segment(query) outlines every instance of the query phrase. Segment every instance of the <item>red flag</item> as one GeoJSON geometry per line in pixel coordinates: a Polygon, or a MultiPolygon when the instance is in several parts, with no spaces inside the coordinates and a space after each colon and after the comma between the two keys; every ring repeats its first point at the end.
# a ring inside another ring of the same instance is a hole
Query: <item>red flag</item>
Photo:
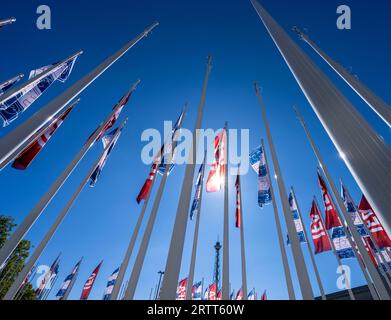
{"type": "Polygon", "coordinates": [[[267,294],[266,290],[265,290],[261,297],[261,300],[265,301],[269,299],[267,299],[267,294]]]}
{"type": "Polygon", "coordinates": [[[236,222],[235,224],[236,228],[240,228],[241,226],[241,218],[242,220],[241,213],[241,196],[240,191],[241,193],[240,180],[240,176],[238,173],[236,183],[235,182],[236,191],[236,222]]]}
{"type": "Polygon", "coordinates": [[[243,300],[243,290],[241,289],[237,292],[236,299],[234,300],[243,300]]]}
{"type": "Polygon", "coordinates": [[[227,136],[226,129],[224,129],[220,134],[216,136],[214,143],[214,152],[215,158],[210,171],[207,181],[206,191],[209,193],[217,192],[220,191],[225,181],[226,159],[226,148],[227,136]]]}
{"type": "Polygon", "coordinates": [[[383,248],[391,247],[391,241],[384,228],[377,216],[368,202],[365,196],[363,196],[360,203],[359,208],[359,212],[361,216],[363,221],[366,225],[372,236],[374,240],[378,245],[380,249],[385,249],[383,248]]]}
{"type": "Polygon", "coordinates": [[[313,201],[311,210],[310,214],[311,220],[311,231],[315,249],[315,254],[317,254],[331,250],[331,244],[329,236],[325,227],[323,223],[319,209],[315,201],[313,201]]]}
{"type": "Polygon", "coordinates": [[[158,166],[158,163],[155,162],[152,166],[148,177],[139,193],[139,194],[137,197],[137,203],[139,204],[142,200],[146,200],[147,197],[150,191],[152,185],[152,181],[153,181],[156,175],[158,166]]]}
{"type": "Polygon", "coordinates": [[[217,300],[222,300],[222,291],[220,291],[222,290],[218,291],[217,296],[217,300]]]}
{"type": "Polygon", "coordinates": [[[318,172],[318,180],[322,195],[322,196],[326,210],[326,229],[329,230],[333,228],[342,226],[341,222],[339,218],[336,210],[331,200],[331,197],[324,180],[318,172]]]}
{"type": "Polygon", "coordinates": [[[217,285],[218,284],[214,283],[213,284],[209,286],[208,293],[208,300],[210,300],[215,301],[217,298],[217,285]]]}
{"type": "Polygon", "coordinates": [[[98,274],[103,261],[99,263],[99,264],[94,270],[90,276],[87,280],[83,288],[82,294],[81,295],[80,300],[87,300],[91,291],[95,281],[98,274]]]}
{"type": "Polygon", "coordinates": [[[37,156],[39,153],[61,125],[65,119],[73,109],[74,105],[69,108],[57,118],[53,120],[51,124],[30,144],[23,150],[13,162],[12,167],[19,170],[24,170],[28,168],[28,167],[37,156]]]}
{"type": "Polygon", "coordinates": [[[186,300],[186,295],[187,285],[188,279],[187,278],[181,281],[180,280],[177,290],[177,300],[186,300]]]}

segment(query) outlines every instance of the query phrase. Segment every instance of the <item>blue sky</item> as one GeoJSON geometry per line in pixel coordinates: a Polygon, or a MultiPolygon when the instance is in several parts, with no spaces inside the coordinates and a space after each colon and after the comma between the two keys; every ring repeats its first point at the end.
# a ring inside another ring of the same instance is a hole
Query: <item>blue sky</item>
{"type": "MultiPolygon", "coordinates": [[[[7,79],[20,72],[28,74],[29,70],[63,59],[80,49],[85,50],[66,85],[57,83],[12,125],[0,131],[0,137],[5,135],[99,63],[140,32],[156,18],[161,24],[150,36],[143,40],[81,95],[81,102],[30,168],[22,173],[8,167],[0,173],[0,183],[6,191],[1,198],[0,213],[13,216],[20,223],[75,155],[90,134],[137,78],[143,80],[120,118],[129,117],[129,121],[96,187],[92,189],[86,187],[39,260],[43,264],[50,264],[61,251],[60,279],[49,298],[53,298],[61,282],[82,255],[84,259],[78,280],[70,297],[78,299],[85,280],[100,261],[104,261],[90,298],[101,300],[107,278],[121,262],[140,210],[135,199],[150,169],[140,159],[142,147],[141,134],[147,128],[163,129],[163,121],[176,119],[184,103],[189,101],[189,110],[184,126],[192,130],[200,96],[207,55],[212,53],[214,60],[202,127],[218,129],[228,120],[230,128],[250,129],[250,147],[255,148],[265,133],[252,82],[258,80],[262,88],[272,132],[287,187],[294,185],[305,223],[309,226],[309,211],[313,194],[319,195],[316,178],[316,161],[303,132],[292,111],[292,104],[298,104],[335,180],[343,178],[357,202],[361,195],[357,186],[310,107],[251,5],[249,1],[119,1],[45,1],[52,9],[52,31],[40,31],[35,27],[36,9],[40,1],[6,1],[2,6],[1,17],[16,16],[18,22],[1,30],[0,37],[2,45],[0,79],[7,79]]],[[[391,70],[389,59],[390,43],[389,18],[390,4],[383,1],[343,1],[352,8],[352,31],[341,31],[336,28],[336,9],[340,1],[318,1],[300,0],[292,2],[264,0],[262,4],[287,31],[294,25],[307,28],[312,39],[331,56],[353,72],[386,101],[391,101],[388,78],[391,70]]],[[[252,171],[242,178],[243,199],[247,252],[248,285],[260,294],[266,289],[270,299],[283,299],[287,297],[272,208],[260,209],[257,205],[257,177],[252,171]]],[[[146,299],[156,284],[159,270],[164,268],[184,170],[184,166],[175,168],[167,183],[136,295],[137,299],[146,299]]],[[[218,237],[222,238],[223,216],[223,193],[204,196],[196,276],[196,281],[205,278],[206,285],[212,281],[214,252],[213,246],[218,237]]],[[[97,143],[80,164],[27,236],[34,244],[38,243],[100,152],[102,147],[97,143]]],[[[390,143],[390,130],[331,69],[291,32],[296,40],[353,103],[372,126],[390,143]]],[[[241,280],[239,231],[234,228],[235,197],[234,177],[230,177],[230,255],[232,288],[239,289],[241,280]]],[[[336,262],[331,252],[315,257],[327,292],[336,292],[336,262]]],[[[194,224],[189,221],[181,274],[184,279],[188,271],[194,224]]],[[[352,285],[364,284],[356,261],[345,262],[352,268],[352,285]]],[[[315,293],[319,293],[307,250],[303,247],[315,293]]],[[[133,255],[126,278],[135,260],[133,255]]],[[[294,275],[294,265],[290,255],[290,264],[294,275]]],[[[296,275],[295,286],[299,297],[296,275]]]]}

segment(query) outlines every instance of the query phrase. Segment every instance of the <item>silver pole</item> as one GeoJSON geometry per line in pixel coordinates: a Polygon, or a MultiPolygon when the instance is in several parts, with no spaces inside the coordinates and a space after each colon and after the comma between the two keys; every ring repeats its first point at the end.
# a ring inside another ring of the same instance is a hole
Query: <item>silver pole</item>
{"type": "MultiPolygon", "coordinates": [[[[37,261],[58,228],[67,215],[72,206],[85,186],[88,182],[91,176],[99,164],[102,158],[107,151],[112,146],[115,141],[113,139],[110,144],[108,144],[91,168],[80,184],[71,197],[64,208],[58,216],[45,236],[38,246],[37,246],[29,260],[25,264],[22,270],[2,300],[12,300],[15,296],[23,281],[26,277],[28,273],[37,261]]],[[[126,119],[121,126],[119,130],[122,130],[128,120],[126,119]]]]}
{"type": "MultiPolygon", "coordinates": [[[[15,83],[21,80],[24,76],[25,75],[21,73],[15,76],[10,79],[7,80],[0,83],[0,90],[3,87],[5,87],[12,83],[15,83]]],[[[1,90],[0,93],[1,95],[1,90]]]]}
{"type": "Polygon", "coordinates": [[[297,235],[295,225],[292,218],[286,190],[283,180],[282,174],[279,163],[273,140],[267,118],[264,104],[260,92],[258,84],[255,82],[255,87],[261,109],[266,132],[272,157],[273,164],[276,175],[276,179],[278,186],[287,228],[289,236],[296,269],[303,299],[306,300],[313,300],[314,297],[309,277],[304,258],[297,235]]]}
{"type": "MultiPolygon", "coordinates": [[[[356,228],[340,196],[326,165],[323,160],[317,147],[310,134],[306,124],[296,108],[295,109],[298,119],[304,130],[320,166],[325,175],[325,177],[337,202],[338,207],[334,205],[337,210],[339,216],[341,221],[345,220],[349,229],[349,233],[344,223],[342,224],[346,235],[358,260],[360,266],[366,279],[368,280],[368,276],[365,268],[366,266],[368,272],[372,279],[367,283],[370,288],[373,280],[374,285],[378,292],[380,298],[383,299],[389,300],[390,298],[378,271],[374,265],[356,228]],[[365,265],[363,265],[358,253],[360,253],[363,258],[365,265]],[[352,236],[353,242],[351,239],[352,236]],[[343,219],[341,219],[342,215],[343,219]]],[[[331,200],[335,205],[335,202],[332,198],[331,200]]]]}
{"type": "MultiPolygon", "coordinates": [[[[241,257],[242,277],[242,284],[243,296],[243,300],[248,300],[247,279],[246,257],[245,250],[245,237],[244,230],[243,207],[241,189],[241,184],[239,184],[240,200],[240,228],[241,248],[241,257]]],[[[239,171],[238,174],[239,176],[239,171]]]]}
{"type": "MultiPolygon", "coordinates": [[[[16,247],[33,225],[67,179],[91,147],[105,126],[120,108],[125,98],[124,96],[117,104],[97,130],[92,135],[89,139],[83,146],[79,152],[61,175],[56,180],[51,186],[44,196],[40,200],[24,220],[21,224],[19,224],[16,230],[0,250],[0,266],[4,263],[16,247]]],[[[140,80],[137,80],[130,90],[129,93],[133,92],[140,80]]]]}
{"type": "Polygon", "coordinates": [[[193,137],[192,152],[190,153],[186,168],[184,179],[182,185],[181,193],[177,209],[175,222],[169,249],[165,270],[166,272],[165,276],[163,280],[161,296],[161,300],[175,300],[177,287],[179,279],[180,270],[185,238],[187,225],[189,208],[191,199],[192,185],[194,176],[196,155],[198,150],[199,132],[201,125],[209,78],[212,66],[212,57],[209,55],[202,93],[195,126],[193,133],[193,137]]]}
{"type": "Polygon", "coordinates": [[[12,17],[4,20],[0,20],[0,28],[6,25],[12,24],[12,23],[16,22],[16,18],[12,17]]]}
{"type": "Polygon", "coordinates": [[[27,140],[31,143],[31,138],[34,134],[37,131],[47,123],[68,104],[82,92],[102,74],[110,67],[139,41],[150,33],[159,23],[155,22],[134,39],[113,55],[103,62],[88,74],[78,81],[65,92],[53,100],[48,104],[15,129],[5,137],[0,140],[0,165],[12,154],[18,151],[22,151],[21,147],[27,140]]]}
{"type": "Polygon", "coordinates": [[[202,171],[200,179],[201,179],[200,196],[199,203],[199,207],[196,215],[196,219],[194,235],[193,242],[192,252],[190,266],[188,280],[188,284],[186,294],[186,300],[192,300],[192,287],[194,283],[194,278],[196,261],[197,253],[198,242],[201,213],[202,201],[203,195],[203,191],[204,177],[206,162],[206,151],[205,153],[204,162],[202,171]]]}
{"type": "Polygon", "coordinates": [[[163,277],[165,272],[164,271],[160,271],[158,272],[159,274],[159,279],[156,291],[155,300],[158,300],[159,296],[159,294],[162,278],[163,277]]]}
{"type": "Polygon", "coordinates": [[[391,149],[387,144],[370,126],[355,108],[330,81],[324,74],[292,40],[286,33],[260,5],[255,0],[251,0],[258,13],[295,77],[306,97],[346,164],[353,176],[375,211],[379,213],[379,218],[390,235],[391,233],[391,201],[389,201],[389,192],[391,188],[391,149]]]}
{"type": "Polygon", "coordinates": [[[293,187],[291,187],[291,191],[296,203],[297,209],[299,216],[300,219],[302,223],[303,229],[305,236],[308,249],[311,259],[315,273],[317,281],[320,291],[322,299],[323,300],[327,300],[326,297],[324,289],[320,275],[316,262],[313,251],[310,245],[309,240],[309,239],[306,227],[303,221],[302,215],[296,195],[293,187]]]}
{"type": "MultiPolygon", "coordinates": [[[[288,292],[289,300],[296,300],[292,279],[287,256],[280,220],[276,200],[274,190],[272,183],[271,182],[270,187],[275,220],[277,232],[282,259],[284,269],[284,273],[288,292]]],[[[262,138],[261,143],[265,158],[266,169],[270,178],[271,172],[268,163],[263,139],[262,138]]]]}
{"type": "Polygon", "coordinates": [[[350,73],[345,68],[335,61],[317,46],[309,37],[309,36],[300,31],[298,27],[294,27],[293,30],[299,34],[301,40],[307,43],[328,65],[350,86],[368,105],[391,129],[391,107],[384,101],[374,93],[367,87],[357,78],[350,73]]]}

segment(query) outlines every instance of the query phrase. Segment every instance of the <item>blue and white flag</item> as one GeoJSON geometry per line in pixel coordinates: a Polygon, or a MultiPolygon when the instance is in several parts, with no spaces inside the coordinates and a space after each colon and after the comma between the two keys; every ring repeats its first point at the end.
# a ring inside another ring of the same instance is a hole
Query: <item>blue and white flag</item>
{"type": "Polygon", "coordinates": [[[192,300],[202,300],[202,282],[199,282],[195,284],[192,289],[192,300]]]}
{"type": "MultiPolygon", "coordinates": [[[[290,209],[292,213],[294,222],[300,243],[305,243],[307,242],[303,227],[303,224],[300,218],[298,210],[297,203],[292,191],[289,194],[289,199],[290,209]]],[[[288,245],[289,243],[289,237],[288,239],[288,245]]]]}
{"type": "Polygon", "coordinates": [[[23,74],[20,74],[2,83],[0,83],[0,96],[3,94],[18,82],[23,78],[23,74]]]}
{"type": "Polygon", "coordinates": [[[108,280],[104,294],[103,299],[104,300],[110,300],[112,292],[114,288],[114,286],[118,277],[119,271],[120,268],[117,268],[111,275],[108,279],[108,280]]]}
{"type": "Polygon", "coordinates": [[[203,296],[202,300],[209,300],[209,288],[206,288],[203,296]]]}
{"type": "Polygon", "coordinates": [[[198,212],[200,205],[201,194],[204,177],[203,172],[204,174],[205,158],[204,161],[202,165],[200,167],[199,172],[197,176],[196,185],[196,190],[194,195],[194,199],[192,205],[190,213],[190,220],[193,220],[194,215],[198,212]]]}
{"type": "Polygon", "coordinates": [[[248,295],[248,299],[249,301],[253,301],[256,300],[256,292],[254,288],[248,295]]]}
{"type": "Polygon", "coordinates": [[[90,178],[90,187],[94,187],[95,186],[100,175],[107,161],[109,156],[118,140],[120,136],[122,131],[118,128],[116,128],[102,138],[102,141],[104,149],[109,148],[104,153],[101,158],[98,165],[93,173],[90,178]]]}
{"type": "Polygon", "coordinates": [[[267,172],[265,156],[264,151],[262,147],[259,147],[253,151],[250,155],[250,163],[251,165],[258,175],[259,179],[258,199],[258,203],[261,208],[268,204],[270,204],[272,200],[271,191],[271,183],[269,173],[267,172]]]}
{"type": "MultiPolygon", "coordinates": [[[[7,126],[19,117],[18,116],[31,106],[55,81],[65,82],[68,78],[72,70],[77,57],[73,58],[73,59],[66,61],[55,69],[47,76],[39,81],[33,83],[22,90],[15,96],[8,99],[0,104],[0,117],[3,121],[3,127],[7,126]]],[[[47,66],[31,71],[30,75],[30,79],[43,72],[53,66],[47,66]]]]}
{"type": "Polygon", "coordinates": [[[61,286],[56,296],[59,300],[62,300],[70,288],[71,284],[76,277],[80,268],[80,267],[82,260],[80,260],[75,266],[70,274],[66,277],[61,286]]]}
{"type": "Polygon", "coordinates": [[[337,253],[340,259],[344,259],[355,258],[355,255],[343,228],[344,227],[337,227],[332,229],[332,231],[331,238],[334,244],[337,253]]]}

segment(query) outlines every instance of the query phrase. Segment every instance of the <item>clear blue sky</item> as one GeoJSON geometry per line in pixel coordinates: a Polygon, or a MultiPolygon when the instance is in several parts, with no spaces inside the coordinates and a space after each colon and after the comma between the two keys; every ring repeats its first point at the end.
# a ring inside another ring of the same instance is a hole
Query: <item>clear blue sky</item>
{"type": "MultiPolygon", "coordinates": [[[[96,187],[85,189],[40,259],[39,263],[50,264],[61,251],[60,278],[50,297],[54,296],[61,282],[81,256],[85,258],[71,298],[79,299],[83,283],[100,260],[105,260],[90,297],[101,300],[108,276],[121,262],[141,207],[134,201],[150,169],[141,162],[140,155],[143,144],[139,138],[145,128],[163,129],[163,120],[175,120],[184,102],[189,101],[189,110],[184,127],[193,128],[201,91],[207,53],[213,54],[214,60],[202,127],[218,129],[228,120],[230,128],[250,128],[251,148],[255,148],[265,133],[252,82],[257,79],[262,87],[271,127],[287,187],[294,184],[307,228],[309,224],[309,209],[314,193],[320,198],[316,178],[316,161],[304,134],[291,109],[293,104],[298,104],[335,180],[343,178],[357,202],[361,195],[357,186],[310,107],[248,0],[220,1],[119,1],[45,1],[52,9],[52,31],[40,31],[35,28],[36,10],[41,1],[7,1],[2,4],[1,17],[16,16],[18,22],[0,31],[1,51],[0,81],[21,72],[28,74],[29,70],[60,60],[80,49],[84,50],[67,84],[57,83],[11,126],[0,131],[0,137],[5,135],[156,19],[162,24],[151,35],[142,41],[81,95],[81,102],[28,170],[21,173],[8,167],[0,173],[0,183],[3,187],[0,205],[0,213],[13,216],[18,223],[25,217],[77,152],[86,139],[134,81],[140,77],[142,82],[120,118],[129,117],[129,121],[96,187]]],[[[384,1],[343,1],[352,6],[352,31],[339,31],[336,27],[336,8],[342,1],[279,1],[263,0],[262,4],[287,31],[294,25],[307,28],[311,36],[327,53],[357,74],[366,84],[387,101],[391,101],[389,82],[391,67],[389,59],[390,46],[389,15],[391,5],[384,1]]],[[[255,287],[260,295],[266,288],[270,299],[283,299],[287,297],[272,208],[261,210],[257,205],[257,177],[252,171],[242,179],[244,216],[246,230],[248,281],[249,288],[255,287]]],[[[161,205],[135,298],[146,299],[159,278],[157,272],[164,268],[184,171],[184,167],[177,167],[169,179],[161,205]]],[[[196,275],[197,281],[204,277],[206,285],[212,281],[214,254],[213,246],[219,235],[222,239],[223,213],[223,194],[206,194],[204,198],[196,275]]],[[[47,230],[101,150],[101,146],[97,144],[84,159],[26,237],[36,245],[47,230]]],[[[390,131],[364,103],[307,47],[291,34],[348,97],[377,131],[390,143],[390,131]]],[[[239,289],[241,280],[239,231],[234,228],[234,177],[230,178],[230,254],[232,288],[239,289]]],[[[316,258],[327,293],[336,291],[336,261],[330,252],[316,258]]],[[[189,221],[181,278],[187,276],[194,224],[189,221]]],[[[345,262],[352,267],[353,285],[361,285],[364,281],[355,260],[345,262]]],[[[307,251],[303,246],[315,293],[318,289],[307,251]]],[[[290,256],[290,264],[294,274],[294,265],[290,256]]]]}

